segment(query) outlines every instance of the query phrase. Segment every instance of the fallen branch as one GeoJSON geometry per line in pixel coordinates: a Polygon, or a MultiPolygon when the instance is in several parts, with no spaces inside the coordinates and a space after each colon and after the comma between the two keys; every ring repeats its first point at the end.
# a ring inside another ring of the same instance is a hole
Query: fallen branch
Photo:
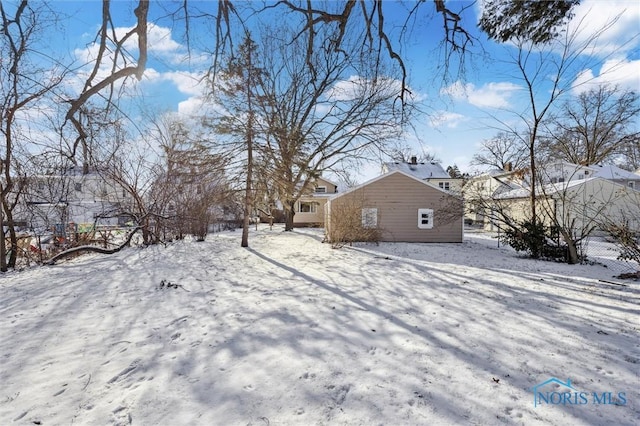
{"type": "Polygon", "coordinates": [[[112,254],[116,253],[120,251],[124,248],[129,245],[135,233],[143,227],[139,226],[133,229],[124,242],[119,246],[112,249],[89,245],[80,246],[71,248],[60,253],[48,260],[45,264],[49,265],[53,265],[59,260],[75,254],[87,252],[94,252],[102,254],[112,254]]]}

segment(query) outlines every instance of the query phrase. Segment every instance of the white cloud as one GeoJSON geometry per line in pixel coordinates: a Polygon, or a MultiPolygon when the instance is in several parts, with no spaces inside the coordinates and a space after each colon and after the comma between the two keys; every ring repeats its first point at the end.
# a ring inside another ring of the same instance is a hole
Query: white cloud
{"type": "Polygon", "coordinates": [[[478,88],[472,83],[463,83],[458,81],[441,90],[441,94],[450,96],[455,100],[460,100],[465,101],[474,106],[481,107],[503,108],[509,106],[509,99],[514,92],[521,90],[520,86],[509,82],[489,83],[478,88]]]}
{"type": "MultiPolygon", "coordinates": [[[[328,90],[326,91],[325,96],[330,102],[341,101],[347,101],[360,98],[364,95],[362,94],[372,90],[372,84],[371,80],[358,76],[350,76],[349,79],[340,81],[328,90]]],[[[390,96],[394,94],[399,94],[401,90],[401,82],[398,80],[386,78],[380,78],[378,81],[379,89],[382,90],[390,96]]]]}
{"type": "Polygon", "coordinates": [[[429,115],[428,119],[430,127],[436,128],[441,127],[446,127],[451,129],[456,127],[463,122],[466,121],[466,117],[460,114],[447,111],[441,110],[429,115]]]}
{"type": "Polygon", "coordinates": [[[604,57],[613,53],[622,54],[631,50],[638,45],[640,30],[638,23],[640,19],[640,3],[636,0],[612,1],[590,0],[584,0],[574,9],[575,15],[568,25],[568,33],[578,30],[576,43],[584,43],[597,32],[608,26],[606,30],[599,35],[589,50],[589,54],[593,56],[604,57]]]}
{"type": "Polygon", "coordinates": [[[605,84],[612,86],[617,86],[623,89],[627,89],[636,91],[640,90],[640,60],[626,60],[628,59],[618,60],[613,59],[605,62],[600,69],[599,73],[596,75],[592,69],[586,69],[579,73],[572,85],[572,93],[578,94],[589,90],[600,85],[605,84]]]}
{"type": "Polygon", "coordinates": [[[201,96],[205,94],[207,90],[207,82],[202,80],[203,74],[199,73],[175,71],[176,72],[170,72],[162,73],[160,77],[164,80],[172,82],[178,89],[183,94],[194,96],[201,96]]]}

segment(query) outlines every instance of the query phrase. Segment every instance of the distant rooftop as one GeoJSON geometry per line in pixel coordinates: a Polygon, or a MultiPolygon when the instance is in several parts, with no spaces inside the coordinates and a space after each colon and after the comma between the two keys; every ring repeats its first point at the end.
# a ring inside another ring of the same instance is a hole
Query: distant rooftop
{"type": "MultiPolygon", "coordinates": [[[[422,180],[429,179],[450,179],[451,177],[438,162],[430,162],[422,163],[415,161],[409,163],[399,162],[388,162],[383,164],[383,172],[389,172],[398,170],[422,180]]],[[[416,160],[413,157],[412,160],[416,160]]]]}
{"type": "Polygon", "coordinates": [[[614,180],[636,180],[640,181],[640,175],[636,173],[629,171],[623,169],[613,165],[590,165],[586,166],[595,171],[595,176],[600,177],[607,179],[614,180]]]}

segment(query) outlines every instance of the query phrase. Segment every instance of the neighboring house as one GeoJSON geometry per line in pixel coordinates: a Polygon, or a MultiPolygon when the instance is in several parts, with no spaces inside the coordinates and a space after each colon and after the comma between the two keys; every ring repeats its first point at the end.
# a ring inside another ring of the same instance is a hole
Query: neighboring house
{"type": "Polygon", "coordinates": [[[324,226],[325,219],[324,215],[325,205],[330,197],[336,194],[338,190],[337,184],[334,183],[327,179],[322,177],[317,177],[311,184],[307,192],[295,203],[294,210],[295,212],[293,222],[295,226],[315,226],[320,227],[324,226]]]}
{"type": "Polygon", "coordinates": [[[330,240],[331,229],[341,217],[343,211],[351,206],[360,213],[363,227],[377,227],[381,233],[381,241],[402,242],[463,242],[463,218],[462,200],[450,192],[446,191],[431,183],[399,170],[394,170],[340,194],[332,196],[328,201],[326,210],[327,218],[325,226],[330,240]]]}
{"type": "MultiPolygon", "coordinates": [[[[497,230],[500,225],[496,212],[499,210],[503,211],[504,200],[512,200],[508,209],[511,213],[511,219],[522,221],[530,210],[530,190],[528,171],[503,171],[495,170],[473,177],[468,181],[463,190],[465,202],[465,221],[469,224],[481,225],[487,230],[497,230]]],[[[611,165],[579,165],[563,161],[556,161],[538,166],[538,177],[543,186],[537,192],[539,197],[552,197],[558,206],[558,199],[572,200],[573,205],[579,204],[575,193],[588,194],[591,187],[601,187],[604,192],[599,199],[612,200],[613,206],[617,203],[611,195],[611,191],[618,193],[622,187],[640,192],[640,175],[611,165]]],[[[586,215],[583,222],[593,222],[586,215]]],[[[581,209],[585,216],[588,209],[585,207],[581,209]]],[[[590,194],[587,198],[594,198],[590,194]]]]}
{"type": "Polygon", "coordinates": [[[627,186],[632,189],[640,191],[640,174],[625,170],[613,165],[579,165],[563,161],[557,161],[545,166],[541,173],[544,183],[558,183],[599,177],[627,186]]]}
{"type": "Polygon", "coordinates": [[[131,197],[117,185],[105,178],[96,171],[84,174],[81,169],[70,168],[63,174],[41,175],[28,178],[28,185],[14,216],[18,221],[23,222],[30,228],[45,230],[55,227],[65,230],[69,224],[74,224],[80,233],[84,229],[91,229],[94,224],[115,226],[129,218],[118,217],[116,213],[121,213],[131,202],[131,197]]]}
{"type": "Polygon", "coordinates": [[[463,188],[463,195],[465,203],[465,221],[467,224],[480,225],[484,226],[486,230],[493,230],[496,224],[490,220],[491,212],[486,211],[490,206],[487,200],[492,200],[499,194],[513,190],[519,189],[528,188],[524,175],[524,171],[520,170],[503,170],[495,169],[470,178],[463,188]]]}
{"type": "Polygon", "coordinates": [[[462,192],[461,191],[464,180],[460,178],[452,178],[443,168],[440,163],[434,162],[417,162],[417,157],[413,156],[409,163],[397,162],[390,162],[382,164],[382,174],[397,170],[433,184],[441,189],[458,193],[462,192]]]}
{"type": "MultiPolygon", "coordinates": [[[[546,226],[558,223],[564,227],[583,231],[590,228],[598,229],[607,224],[613,223],[620,224],[627,222],[632,229],[640,230],[640,191],[633,190],[628,186],[600,177],[599,177],[543,185],[537,192],[537,210],[546,226]]],[[[524,188],[504,192],[495,196],[496,207],[503,209],[512,220],[523,221],[529,219],[530,213],[530,192],[528,188],[524,188]]]]}

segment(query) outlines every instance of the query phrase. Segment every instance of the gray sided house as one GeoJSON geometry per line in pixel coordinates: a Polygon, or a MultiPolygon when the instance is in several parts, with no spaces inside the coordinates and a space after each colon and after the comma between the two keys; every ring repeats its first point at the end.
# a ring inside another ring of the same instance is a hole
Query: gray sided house
{"type": "Polygon", "coordinates": [[[463,204],[460,198],[430,183],[399,170],[395,170],[371,180],[359,186],[332,197],[327,201],[325,226],[328,240],[332,239],[332,227],[336,227],[347,211],[357,214],[363,228],[377,228],[380,232],[380,241],[397,242],[432,242],[436,243],[455,242],[463,242],[463,204]]]}

